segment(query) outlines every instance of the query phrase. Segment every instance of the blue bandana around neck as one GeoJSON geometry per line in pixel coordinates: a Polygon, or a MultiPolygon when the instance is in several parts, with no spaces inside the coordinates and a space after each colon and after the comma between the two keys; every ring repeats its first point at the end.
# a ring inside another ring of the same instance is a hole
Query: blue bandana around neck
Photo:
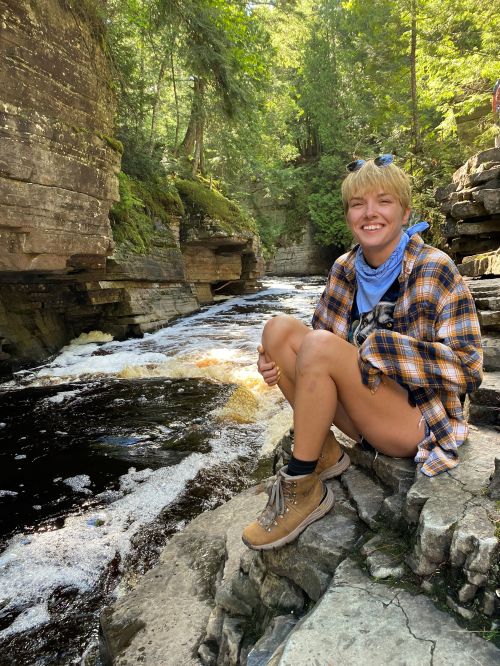
{"type": "Polygon", "coordinates": [[[429,228],[429,223],[421,221],[402,232],[400,241],[394,251],[384,263],[376,268],[369,266],[364,257],[361,246],[358,247],[355,258],[355,267],[357,284],[356,301],[357,307],[360,314],[371,311],[377,304],[401,272],[404,253],[407,245],[412,235],[429,228]]]}

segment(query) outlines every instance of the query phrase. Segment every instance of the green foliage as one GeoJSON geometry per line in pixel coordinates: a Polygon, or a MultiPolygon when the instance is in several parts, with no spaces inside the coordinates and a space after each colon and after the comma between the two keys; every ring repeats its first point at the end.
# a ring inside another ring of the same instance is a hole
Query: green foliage
{"type": "Polygon", "coordinates": [[[185,209],[185,220],[190,228],[200,229],[209,224],[213,224],[222,231],[229,234],[241,232],[246,233],[256,231],[255,221],[244,213],[240,207],[235,202],[230,200],[214,189],[210,189],[199,182],[179,179],[174,183],[183,201],[185,209]]]}
{"type": "Polygon", "coordinates": [[[136,254],[146,254],[150,252],[154,240],[161,237],[164,243],[174,246],[174,240],[168,226],[173,215],[180,216],[185,212],[178,193],[166,179],[146,182],[134,179],[120,171],[119,178],[119,188],[120,200],[113,207],[110,212],[110,216],[114,240],[123,250],[136,254]],[[157,221],[163,223],[158,226],[157,221]]]}
{"type": "MultiPolygon", "coordinates": [[[[117,136],[124,145],[123,170],[136,181],[154,182],[168,174],[187,182],[196,171],[217,182],[217,189],[232,198],[247,202],[256,181],[280,207],[287,205],[286,219],[256,214],[258,228],[268,253],[278,245],[300,239],[306,222],[312,221],[318,242],[344,250],[352,241],[343,219],[339,191],[345,164],[355,157],[369,157],[390,151],[413,177],[416,214],[431,222],[432,240],[439,245],[439,215],[431,195],[435,187],[448,182],[454,170],[476,151],[492,146],[495,132],[489,109],[492,86],[500,71],[498,41],[500,14],[481,0],[416,0],[416,108],[412,109],[410,50],[412,30],[412,3],[408,0],[283,0],[267,3],[248,3],[241,0],[108,0],[106,4],[108,46],[116,67],[119,96],[117,136]],[[413,110],[417,113],[421,147],[416,149],[413,110]],[[198,149],[200,160],[192,160],[198,149]]],[[[226,211],[220,218],[229,223],[226,211]]]]}
{"type": "Polygon", "coordinates": [[[315,226],[315,235],[318,242],[323,245],[333,245],[341,252],[345,251],[350,245],[352,241],[352,235],[345,221],[340,191],[341,174],[345,173],[345,168],[338,158],[329,155],[322,157],[311,175],[311,192],[308,197],[309,211],[310,218],[315,226]]]}

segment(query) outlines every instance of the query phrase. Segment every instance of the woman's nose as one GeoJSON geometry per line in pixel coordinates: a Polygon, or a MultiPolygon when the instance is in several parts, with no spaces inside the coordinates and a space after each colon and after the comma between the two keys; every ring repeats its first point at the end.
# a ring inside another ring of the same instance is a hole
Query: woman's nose
{"type": "Polygon", "coordinates": [[[368,201],[366,203],[365,209],[365,213],[366,217],[371,217],[375,215],[376,213],[376,206],[374,202],[368,201]]]}

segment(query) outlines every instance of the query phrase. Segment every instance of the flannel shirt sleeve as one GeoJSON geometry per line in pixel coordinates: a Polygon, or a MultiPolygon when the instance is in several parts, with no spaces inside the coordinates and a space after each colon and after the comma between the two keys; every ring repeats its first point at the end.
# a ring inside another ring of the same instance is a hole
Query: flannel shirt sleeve
{"type": "Polygon", "coordinates": [[[472,392],[478,388],[482,379],[482,350],[479,324],[473,300],[467,287],[461,281],[456,284],[455,290],[449,294],[438,314],[434,325],[435,341],[422,341],[394,331],[379,330],[369,335],[360,349],[359,362],[363,383],[373,391],[378,387],[383,374],[408,387],[430,389],[439,393],[443,390],[462,394],[472,392]]]}

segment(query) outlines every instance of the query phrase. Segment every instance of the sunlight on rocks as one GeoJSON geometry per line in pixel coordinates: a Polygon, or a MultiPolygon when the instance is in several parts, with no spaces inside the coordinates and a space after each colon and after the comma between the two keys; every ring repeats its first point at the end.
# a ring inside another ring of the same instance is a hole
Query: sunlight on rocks
{"type": "Polygon", "coordinates": [[[85,345],[91,343],[97,343],[110,342],[114,339],[111,334],[96,330],[94,330],[87,333],[81,333],[78,337],[71,340],[70,345],[85,345]]]}
{"type": "Polygon", "coordinates": [[[259,403],[250,390],[243,386],[239,386],[232,394],[224,406],[216,411],[216,419],[223,421],[228,420],[240,423],[252,423],[257,420],[259,408],[259,403]]]}

